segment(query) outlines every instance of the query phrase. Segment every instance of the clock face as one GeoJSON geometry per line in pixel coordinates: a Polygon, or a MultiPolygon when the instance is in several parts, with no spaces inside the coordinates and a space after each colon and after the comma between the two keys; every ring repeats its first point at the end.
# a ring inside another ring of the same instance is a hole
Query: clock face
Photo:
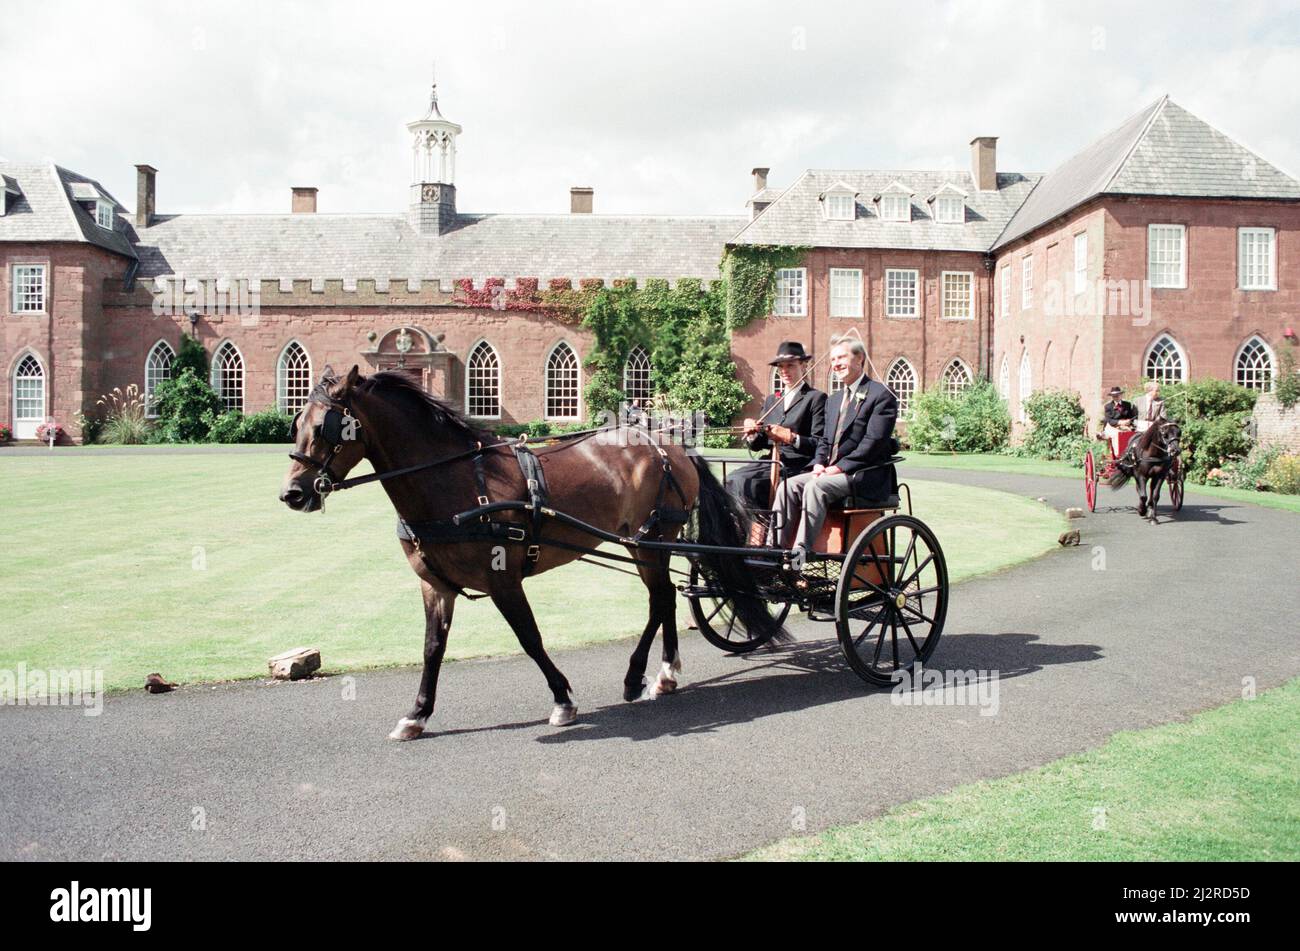
{"type": "Polygon", "coordinates": [[[426,201],[433,201],[438,199],[438,189],[436,185],[431,184],[427,184],[423,186],[422,195],[422,199],[426,201]]]}

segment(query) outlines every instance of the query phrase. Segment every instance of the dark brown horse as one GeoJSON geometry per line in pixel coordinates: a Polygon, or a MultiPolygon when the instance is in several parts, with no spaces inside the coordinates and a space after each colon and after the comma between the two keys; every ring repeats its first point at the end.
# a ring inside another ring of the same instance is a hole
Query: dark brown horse
{"type": "MultiPolygon", "coordinates": [[[[474,470],[477,456],[491,502],[531,498],[518,461],[506,443],[476,426],[402,374],[381,372],[364,378],[354,366],[344,379],[327,372],[295,420],[295,451],[279,499],[302,513],[322,509],[325,494],[362,460],[368,458],[401,519],[410,525],[443,521],[477,506],[480,493],[474,470]]],[[[698,502],[699,542],[739,548],[747,537],[746,518],[701,460],[675,445],[657,446],[645,430],[634,430],[635,438],[611,439],[606,432],[564,441],[536,450],[550,494],[549,507],[628,539],[640,530],[658,507],[688,510],[698,502]],[[662,489],[667,467],[681,492],[662,489]]],[[[458,593],[484,591],[508,622],[524,650],[540,667],[555,700],[549,722],[559,727],[576,721],[572,686],[547,655],[523,587],[527,546],[496,539],[458,541],[453,536],[437,543],[402,541],[403,553],[421,583],[426,618],[423,674],[413,708],[388,735],[395,740],[419,738],[434,707],[436,687],[458,593]]],[[[628,701],[673,692],[681,668],[675,618],[676,591],[669,578],[667,553],[626,546],[649,593],[649,620],[630,659],[623,694],[628,701]],[[662,666],[653,687],[644,675],[653,638],[663,630],[662,666]]],[[[740,558],[717,555],[710,562],[739,593],[737,611],[752,630],[784,634],[754,592],[740,558]]],[[[593,548],[591,535],[548,519],[532,575],[575,561],[582,553],[553,543],[593,548]]],[[[674,540],[682,525],[663,520],[649,537],[674,540]]],[[[527,512],[505,512],[499,521],[527,525],[527,512]]]]}
{"type": "Polygon", "coordinates": [[[1157,521],[1157,509],[1162,485],[1172,474],[1180,449],[1181,429],[1175,422],[1152,423],[1146,431],[1131,441],[1124,455],[1117,461],[1115,474],[1108,481],[1112,489],[1119,489],[1131,479],[1136,479],[1139,500],[1138,513],[1140,517],[1145,517],[1154,525],[1157,521]]]}

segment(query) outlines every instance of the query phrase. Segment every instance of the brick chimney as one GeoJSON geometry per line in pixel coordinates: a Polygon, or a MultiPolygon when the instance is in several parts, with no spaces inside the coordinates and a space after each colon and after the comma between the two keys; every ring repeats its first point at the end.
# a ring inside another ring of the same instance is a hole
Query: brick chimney
{"type": "Polygon", "coordinates": [[[975,137],[971,142],[971,173],[976,188],[981,191],[997,191],[997,175],[996,158],[997,136],[975,137]]]}
{"type": "Polygon", "coordinates": [[[591,214],[593,210],[593,202],[594,190],[590,187],[572,187],[570,191],[571,205],[571,214],[591,214]]]}
{"type": "Polygon", "coordinates": [[[752,169],[753,182],[754,184],[753,193],[756,194],[764,190],[767,186],[768,174],[771,169],[764,167],[757,167],[752,169]]]}
{"type": "Polygon", "coordinates": [[[150,227],[154,218],[156,203],[155,184],[157,169],[147,164],[135,165],[137,172],[137,196],[135,218],[135,225],[138,230],[150,227]]]}
{"type": "Polygon", "coordinates": [[[292,214],[314,214],[317,210],[317,196],[318,188],[312,187],[294,186],[292,190],[292,214]]]}

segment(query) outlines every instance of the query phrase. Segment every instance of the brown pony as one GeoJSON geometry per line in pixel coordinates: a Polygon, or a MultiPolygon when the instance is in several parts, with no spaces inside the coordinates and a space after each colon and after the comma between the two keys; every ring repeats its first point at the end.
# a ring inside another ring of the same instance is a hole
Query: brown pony
{"type": "Polygon", "coordinates": [[[1174,467],[1180,452],[1181,429],[1175,422],[1168,421],[1154,423],[1142,434],[1130,441],[1128,449],[1116,463],[1116,471],[1107,482],[1113,490],[1121,488],[1131,479],[1136,479],[1139,500],[1138,513],[1152,524],[1157,524],[1157,511],[1162,485],[1174,472],[1174,467]]]}
{"type": "MultiPolygon", "coordinates": [[[[491,502],[530,499],[526,481],[509,444],[479,428],[401,373],[381,372],[365,378],[355,365],[344,379],[327,372],[295,420],[295,452],[279,498],[293,510],[308,512],[322,509],[325,494],[363,459],[369,459],[400,519],[411,525],[445,521],[478,505],[476,455],[491,502]]],[[[748,535],[745,517],[703,462],[677,445],[658,446],[646,430],[608,430],[567,440],[536,450],[550,494],[549,507],[630,540],[626,547],[649,594],[649,619],[630,660],[623,693],[627,701],[674,692],[680,667],[675,616],[675,590],[668,573],[668,554],[635,546],[631,539],[658,508],[690,510],[696,503],[700,543],[742,548],[748,535]],[[655,684],[650,687],[644,675],[654,635],[663,629],[663,662],[655,684]],[[668,467],[678,489],[663,492],[668,467]],[[609,434],[635,433],[615,445],[609,434]]],[[[547,654],[523,588],[527,546],[498,539],[457,540],[453,536],[435,543],[400,541],[408,563],[420,580],[426,614],[423,674],[413,708],[388,736],[404,741],[420,737],[434,707],[436,687],[458,593],[483,591],[507,620],[523,648],[543,672],[555,702],[549,722],[557,727],[574,723],[577,711],[571,686],[547,654]]],[[[758,597],[739,557],[701,554],[739,594],[736,611],[754,632],[784,633],[758,597]]],[[[553,519],[546,519],[533,575],[581,558],[582,553],[553,543],[591,549],[596,543],[589,534],[553,519]]],[[[681,523],[664,520],[647,536],[672,541],[681,530],[681,523]]],[[[501,512],[498,521],[528,525],[529,512],[501,512]]]]}

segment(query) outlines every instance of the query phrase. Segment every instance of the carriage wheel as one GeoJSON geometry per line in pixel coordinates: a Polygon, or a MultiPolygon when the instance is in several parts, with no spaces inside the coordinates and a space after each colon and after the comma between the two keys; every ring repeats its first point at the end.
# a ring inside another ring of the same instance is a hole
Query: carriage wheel
{"type": "MultiPolygon", "coordinates": [[[[733,601],[729,598],[688,596],[690,610],[696,626],[707,641],[725,652],[736,654],[747,653],[759,647],[767,641],[768,637],[753,637],[735,613],[733,601]]],[[[783,624],[791,609],[791,603],[778,604],[774,617],[778,624],[783,624]]],[[[698,566],[692,565],[689,583],[694,588],[700,581],[698,566]]]]}
{"type": "Polygon", "coordinates": [[[1176,456],[1171,467],[1171,472],[1168,480],[1173,511],[1177,512],[1181,510],[1184,498],[1184,487],[1185,475],[1181,462],[1181,458],[1176,456]]]}
{"type": "Polygon", "coordinates": [[[945,560],[935,534],[920,520],[906,515],[889,515],[876,520],[855,538],[846,555],[837,588],[835,617],[838,637],[850,667],[872,685],[887,686],[895,682],[894,674],[928,661],[938,644],[946,616],[949,586],[945,560]]]}
{"type": "Polygon", "coordinates": [[[1094,453],[1089,449],[1086,454],[1084,462],[1085,494],[1089,512],[1095,512],[1098,483],[1094,453]]]}

